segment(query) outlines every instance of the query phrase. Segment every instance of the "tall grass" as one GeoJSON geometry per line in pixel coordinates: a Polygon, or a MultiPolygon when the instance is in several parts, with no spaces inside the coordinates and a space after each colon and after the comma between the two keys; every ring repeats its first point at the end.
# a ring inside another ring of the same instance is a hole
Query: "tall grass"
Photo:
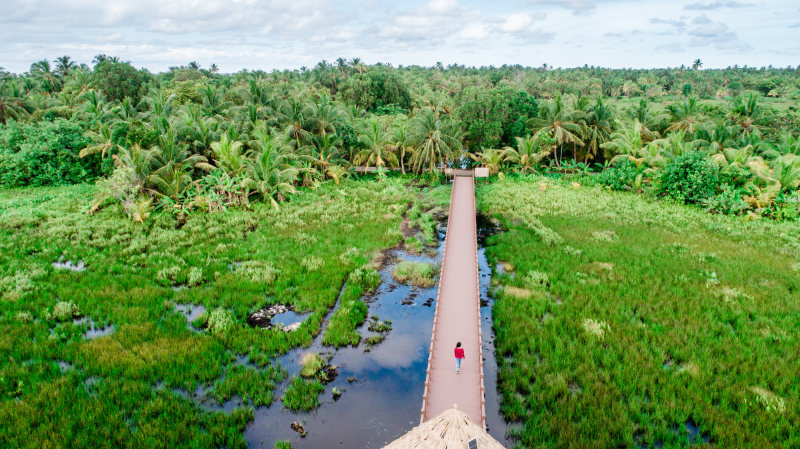
{"type": "Polygon", "coordinates": [[[641,197],[534,178],[496,182],[478,189],[479,208],[502,219],[510,230],[490,238],[487,253],[492,263],[504,263],[515,271],[496,275],[494,319],[502,412],[508,420],[521,424],[513,431],[521,447],[683,447],[688,445],[688,429],[697,424],[700,438],[720,447],[797,447],[800,443],[800,385],[795,354],[800,353],[800,280],[791,267],[800,257],[800,224],[753,221],[710,215],[692,208],[649,201],[641,197]]]}
{"type": "MultiPolygon", "coordinates": [[[[115,447],[244,447],[242,432],[253,412],[245,409],[228,414],[207,411],[173,389],[193,390],[204,384],[207,394],[223,401],[237,396],[250,405],[270,404],[272,387],[279,377],[270,365],[270,359],[295,347],[309,346],[331,308],[347,275],[367,261],[365,255],[398,243],[401,212],[413,196],[397,178],[381,182],[352,180],[304,192],[278,210],[255,203],[250,210],[233,208],[212,214],[198,213],[182,221],[161,213],[144,225],[131,222],[112,208],[88,216],[93,186],[0,190],[0,354],[0,447],[48,447],[85,446],[101,440],[115,447]],[[250,328],[245,321],[252,312],[273,303],[282,303],[311,314],[296,332],[250,328]],[[201,305],[216,315],[214,329],[192,330],[183,315],[172,308],[177,303],[201,305]],[[114,334],[91,340],[83,339],[84,327],[71,324],[76,312],[98,323],[114,324],[114,334]],[[78,272],[54,268],[53,261],[83,261],[87,270],[78,272]],[[247,355],[259,368],[237,366],[236,355],[247,355]],[[173,284],[190,283],[189,289],[172,290],[173,284]],[[59,361],[67,362],[72,368],[62,372],[59,361]]],[[[355,305],[361,293],[354,285],[346,296],[355,305]]]]}

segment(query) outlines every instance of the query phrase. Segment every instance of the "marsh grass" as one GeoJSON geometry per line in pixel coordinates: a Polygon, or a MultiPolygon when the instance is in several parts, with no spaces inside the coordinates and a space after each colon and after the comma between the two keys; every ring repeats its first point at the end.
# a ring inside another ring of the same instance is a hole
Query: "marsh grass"
{"type": "Polygon", "coordinates": [[[522,275],[498,274],[497,298],[493,311],[501,409],[521,447],[687,447],[684,423],[696,423],[697,433],[717,447],[795,447],[800,445],[800,401],[796,354],[800,353],[800,280],[792,267],[800,248],[800,224],[753,221],[707,214],[695,208],[659,203],[643,197],[549,180],[544,190],[535,176],[486,184],[477,191],[480,209],[501,218],[510,231],[490,237],[487,252],[491,264],[507,260],[520,273],[540,272],[546,275],[549,285],[535,289],[522,275]]]}
{"type": "Polygon", "coordinates": [[[315,379],[309,380],[305,380],[296,376],[291,379],[290,385],[285,392],[282,398],[282,402],[287,409],[294,411],[310,411],[315,409],[320,406],[319,396],[325,389],[321,382],[315,379]]]}
{"type": "MultiPolygon", "coordinates": [[[[369,260],[364,256],[401,242],[398,232],[402,208],[412,200],[414,194],[399,180],[390,178],[382,182],[347,180],[337,185],[323,184],[315,191],[304,191],[277,211],[267,205],[253,204],[249,210],[232,208],[212,214],[194,213],[181,222],[168,214],[153,214],[146,224],[134,223],[113,206],[88,216],[94,186],[0,190],[0,381],[0,447],[90,447],[100,440],[112,447],[245,447],[242,431],[254,412],[244,408],[228,414],[206,410],[191,399],[174,393],[173,389],[192,391],[204,384],[206,393],[223,399],[238,397],[252,404],[269,404],[274,376],[269,360],[293,348],[309,345],[333,307],[346,276],[369,260]],[[272,303],[286,304],[309,316],[296,332],[248,327],[246,319],[252,312],[272,303]],[[84,340],[81,326],[71,324],[76,311],[98,323],[114,323],[115,333],[102,338],[84,340]],[[202,332],[188,330],[185,315],[174,311],[174,304],[200,304],[210,312],[196,321],[202,332]],[[54,269],[52,262],[60,259],[85,261],[85,271],[54,269]],[[262,369],[238,367],[233,355],[245,355],[262,369]],[[66,362],[75,368],[62,372],[58,362],[66,362]],[[187,283],[188,289],[172,290],[174,283],[187,283]]],[[[331,325],[340,340],[358,341],[354,323],[366,319],[366,308],[359,300],[363,289],[353,284],[343,297],[346,326],[331,325]]]]}
{"type": "Polygon", "coordinates": [[[436,269],[434,265],[422,262],[402,261],[395,266],[392,273],[393,278],[400,283],[408,284],[420,287],[427,288],[435,285],[436,269]]]}

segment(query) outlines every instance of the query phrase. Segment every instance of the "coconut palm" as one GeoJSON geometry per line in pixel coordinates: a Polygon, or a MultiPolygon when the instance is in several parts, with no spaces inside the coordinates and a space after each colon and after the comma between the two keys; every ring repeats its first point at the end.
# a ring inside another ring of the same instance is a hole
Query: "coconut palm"
{"type": "Polygon", "coordinates": [[[597,98],[595,104],[584,108],[584,114],[582,119],[583,125],[583,139],[585,143],[586,153],[584,160],[585,163],[590,159],[594,159],[599,151],[601,145],[609,140],[613,127],[612,118],[613,114],[611,109],[605,105],[601,98],[597,98]]]}
{"type": "Polygon", "coordinates": [[[579,123],[575,120],[575,115],[567,111],[563,104],[562,98],[559,94],[553,102],[548,102],[544,108],[540,109],[538,117],[529,119],[529,125],[534,134],[543,130],[554,140],[555,144],[559,147],[559,151],[556,155],[556,164],[560,165],[563,155],[563,147],[565,143],[571,143],[575,146],[584,144],[581,135],[583,130],[579,123]]]}
{"type": "Polygon", "coordinates": [[[400,163],[401,173],[405,174],[405,159],[408,154],[412,154],[414,149],[409,121],[404,116],[393,123],[393,132],[390,138],[391,143],[394,147],[393,150],[397,155],[400,163]]]}
{"type": "Polygon", "coordinates": [[[490,175],[497,174],[506,158],[505,151],[501,149],[482,148],[482,151],[476,154],[469,154],[469,157],[478,163],[480,167],[488,168],[490,175]]]}
{"type": "Polygon", "coordinates": [[[670,124],[666,131],[682,131],[689,134],[694,134],[697,128],[703,125],[706,121],[703,116],[700,107],[695,98],[685,98],[680,102],[671,104],[667,106],[670,124]]]}
{"type": "Polygon", "coordinates": [[[439,165],[447,165],[450,161],[458,158],[461,150],[461,132],[456,124],[447,116],[441,117],[433,109],[425,109],[412,120],[411,134],[410,139],[415,148],[409,162],[414,172],[419,173],[426,171],[434,172],[439,165]]]}
{"type": "Polygon", "coordinates": [[[703,150],[710,155],[720,153],[725,149],[731,147],[736,134],[736,127],[728,125],[723,122],[718,122],[710,125],[702,127],[697,131],[695,141],[698,145],[698,148],[703,150]]]}
{"type": "Polygon", "coordinates": [[[520,171],[525,172],[532,171],[539,165],[541,161],[552,153],[554,148],[554,143],[552,139],[544,133],[540,132],[534,136],[520,137],[516,137],[516,148],[508,147],[504,148],[505,157],[507,161],[515,165],[520,171]]]}
{"type": "Polygon", "coordinates": [[[392,148],[389,144],[389,137],[386,130],[386,126],[382,123],[378,117],[373,117],[366,121],[360,130],[359,141],[363,149],[356,154],[353,161],[355,165],[363,165],[367,167],[384,167],[388,165],[395,168],[398,164],[397,156],[392,152],[392,148]]]}
{"type": "Polygon", "coordinates": [[[255,143],[255,148],[249,154],[245,178],[243,185],[261,195],[264,200],[269,200],[276,210],[280,207],[278,203],[283,201],[296,191],[294,184],[298,177],[299,172],[292,164],[294,156],[289,152],[287,146],[271,136],[262,136],[255,143]]]}
{"type": "Polygon", "coordinates": [[[312,135],[308,128],[308,122],[307,117],[310,113],[310,109],[305,101],[298,96],[295,96],[290,98],[280,106],[278,112],[281,118],[281,121],[285,124],[284,131],[287,137],[291,140],[295,150],[300,150],[310,139],[312,135]]]}
{"type": "Polygon", "coordinates": [[[82,149],[79,153],[79,157],[83,158],[89,155],[100,153],[102,158],[113,153],[119,146],[113,142],[112,132],[108,123],[104,123],[100,125],[98,132],[88,130],[87,136],[91,138],[93,143],[82,149]]]}
{"type": "Polygon", "coordinates": [[[27,114],[25,103],[24,95],[18,92],[16,85],[12,82],[4,80],[0,80],[0,124],[5,125],[9,119],[19,119],[27,114]]]}
{"type": "Polygon", "coordinates": [[[230,175],[234,177],[241,175],[245,171],[247,159],[243,151],[243,143],[239,141],[233,141],[229,140],[228,136],[223,134],[220,141],[211,143],[211,147],[217,160],[217,165],[222,168],[230,175]]]}
{"type": "Polygon", "coordinates": [[[55,66],[55,73],[61,76],[69,76],[73,68],[77,66],[76,62],[72,61],[70,57],[65,55],[66,56],[59,57],[54,60],[55,66]]]}

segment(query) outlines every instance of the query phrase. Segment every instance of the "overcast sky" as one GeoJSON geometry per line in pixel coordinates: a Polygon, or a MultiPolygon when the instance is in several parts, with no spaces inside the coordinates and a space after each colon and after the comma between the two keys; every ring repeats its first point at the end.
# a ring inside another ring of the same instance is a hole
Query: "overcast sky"
{"type": "Polygon", "coordinates": [[[513,64],[536,66],[574,67],[586,64],[607,67],[676,67],[700,57],[706,68],[739,65],[800,66],[800,5],[798,0],[530,0],[482,2],[466,0],[393,1],[372,0],[3,0],[0,29],[0,66],[14,72],[25,72],[35,60],[69,55],[79,62],[90,63],[93,56],[103,52],[157,72],[195,60],[205,67],[215,62],[223,72],[235,72],[244,68],[266,70],[312,66],[323,59],[360,57],[365,63],[386,62],[396,65],[464,64],[470,66],[513,64]]]}

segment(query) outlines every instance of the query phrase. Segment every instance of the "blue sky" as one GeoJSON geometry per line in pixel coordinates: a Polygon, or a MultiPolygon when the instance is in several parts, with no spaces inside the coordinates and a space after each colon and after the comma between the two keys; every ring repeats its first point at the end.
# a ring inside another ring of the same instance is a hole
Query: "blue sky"
{"type": "Polygon", "coordinates": [[[565,67],[588,65],[611,67],[675,67],[700,57],[706,68],[739,65],[800,66],[800,4],[795,0],[527,0],[484,2],[461,0],[404,1],[370,0],[329,1],[313,0],[5,0],[0,22],[0,66],[17,73],[26,71],[34,60],[69,55],[79,62],[89,63],[94,55],[102,53],[118,57],[157,72],[195,60],[205,67],[215,62],[223,72],[234,72],[245,68],[266,70],[312,66],[323,59],[360,57],[365,63],[386,62],[396,65],[432,65],[438,61],[473,66],[512,64],[565,67]]]}

